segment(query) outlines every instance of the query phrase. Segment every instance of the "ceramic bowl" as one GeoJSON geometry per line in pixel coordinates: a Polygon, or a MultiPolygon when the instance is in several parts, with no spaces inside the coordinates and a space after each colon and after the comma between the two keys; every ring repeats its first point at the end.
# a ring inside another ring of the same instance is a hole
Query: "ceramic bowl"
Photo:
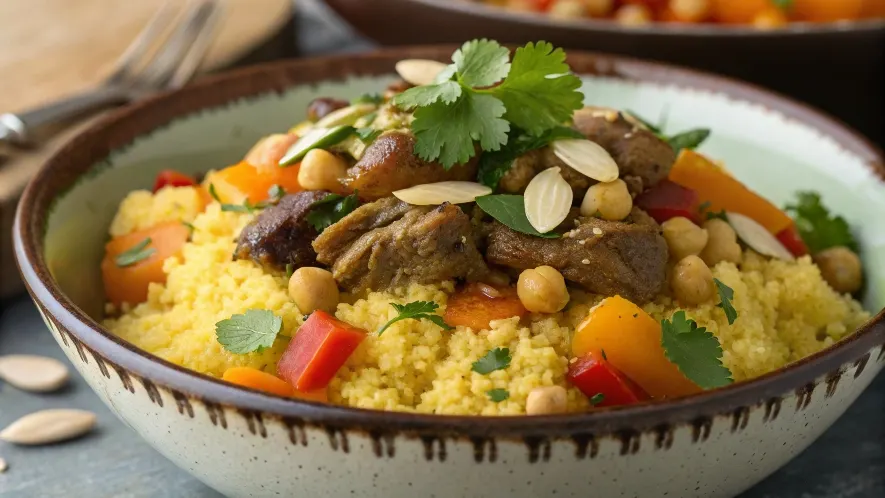
{"type": "MultiPolygon", "coordinates": [[[[355,97],[393,82],[393,63],[404,58],[447,59],[453,48],[392,49],[373,54],[277,63],[220,75],[122,110],[76,138],[49,161],[24,194],[16,219],[15,253],[26,284],[58,343],[105,404],[160,452],[210,486],[230,496],[322,495],[467,497],[472,496],[731,496],[749,487],[797,455],[839,417],[885,365],[885,317],[881,314],[834,347],[755,380],[672,402],[601,410],[579,415],[532,417],[452,417],[380,412],[300,402],[239,388],[183,369],[141,351],[111,335],[100,325],[102,300],[98,265],[110,220],[120,200],[132,189],[147,187],[162,167],[196,172],[235,163],[259,137],[292,125],[315,96],[355,97]]],[[[588,102],[631,109],[653,118],[667,108],[673,129],[705,125],[715,130],[704,151],[728,162],[729,169],[780,205],[798,189],[816,189],[857,228],[869,276],[864,305],[878,311],[885,303],[885,219],[870,214],[885,212],[885,172],[880,154],[850,130],[807,107],[747,85],[670,67],[594,54],[571,53],[570,64],[583,79],[588,102]]]]}

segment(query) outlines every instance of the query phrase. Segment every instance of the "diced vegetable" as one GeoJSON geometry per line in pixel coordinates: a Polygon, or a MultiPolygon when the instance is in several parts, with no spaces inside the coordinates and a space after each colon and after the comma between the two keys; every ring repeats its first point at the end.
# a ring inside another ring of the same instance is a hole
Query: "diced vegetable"
{"type": "Polygon", "coordinates": [[[669,175],[670,180],[684,187],[694,190],[698,195],[698,200],[703,203],[709,203],[709,210],[713,212],[724,210],[735,212],[751,218],[761,224],[774,235],[792,224],[792,220],[781,210],[764,198],[749,189],[717,165],[702,155],[685,148],[680,154],[669,175]]]}
{"type": "Polygon", "coordinates": [[[464,326],[469,327],[476,331],[489,329],[491,321],[517,316],[523,318],[528,312],[521,302],[515,289],[509,287],[501,288],[492,287],[485,284],[470,284],[449,298],[444,316],[445,322],[451,326],[464,326]]]}
{"type": "Polygon", "coordinates": [[[106,244],[106,253],[101,265],[105,294],[109,301],[118,306],[125,302],[131,304],[141,303],[147,299],[149,283],[164,283],[167,275],[162,271],[163,261],[179,252],[187,241],[190,233],[189,229],[179,222],[168,222],[148,229],[135,232],[115,238],[106,244]],[[117,257],[142,243],[147,239],[151,239],[145,250],[154,249],[147,257],[130,264],[121,266],[117,261],[117,257]]]}
{"type": "Polygon", "coordinates": [[[811,253],[815,254],[830,247],[845,246],[858,253],[858,245],[851,231],[851,227],[843,217],[832,214],[822,202],[820,194],[813,192],[798,192],[796,204],[787,204],[786,210],[794,215],[795,223],[795,228],[811,253]]]}
{"type": "Polygon", "coordinates": [[[567,379],[585,395],[597,401],[593,406],[602,407],[628,405],[648,400],[649,396],[637,385],[625,376],[599,355],[590,352],[579,358],[574,362],[569,364],[567,379]]]}
{"type": "Polygon", "coordinates": [[[332,146],[342,141],[355,132],[354,127],[347,125],[341,125],[330,128],[315,128],[309,131],[294,144],[289,149],[279,162],[279,166],[290,166],[298,162],[311,150],[318,148],[324,149],[332,146]]]}
{"type": "Polygon", "coordinates": [[[635,204],[646,212],[660,224],[670,219],[678,217],[684,217],[696,223],[700,223],[699,208],[700,203],[697,193],[690,189],[667,180],[663,180],[653,187],[640,195],[635,200],[635,204]]]}
{"type": "Polygon", "coordinates": [[[177,187],[197,186],[197,183],[193,177],[174,170],[163,170],[157,175],[153,189],[154,194],[155,193],[166,186],[177,187]]]}
{"type": "Polygon", "coordinates": [[[799,234],[795,225],[791,225],[776,235],[777,239],[796,257],[800,257],[808,254],[809,252],[805,243],[799,234]]]}
{"type": "Polygon", "coordinates": [[[298,141],[299,135],[292,133],[286,134],[275,134],[265,137],[257,142],[242,160],[258,168],[277,168],[280,160],[291,146],[293,144],[298,141]]]}
{"type": "Polygon", "coordinates": [[[270,188],[277,184],[288,194],[295,193],[302,190],[298,182],[298,173],[299,167],[282,168],[276,167],[257,167],[244,161],[208,175],[203,183],[206,188],[212,184],[221,202],[226,204],[239,205],[249,201],[252,205],[268,200],[270,188]]]}
{"type": "Polygon", "coordinates": [[[340,368],[366,337],[366,331],[338,320],[322,310],[315,310],[299,329],[278,362],[278,375],[291,384],[298,390],[304,392],[325,388],[340,368]]]}
{"type": "Polygon", "coordinates": [[[683,375],[675,365],[666,358],[661,343],[662,333],[660,324],[635,304],[619,296],[615,296],[606,299],[593,309],[577,328],[572,340],[572,355],[579,358],[589,353],[600,356],[604,350],[608,362],[635,382],[654,398],[669,398],[700,392],[700,388],[683,375]]]}
{"type": "Polygon", "coordinates": [[[233,367],[226,370],[222,377],[222,380],[238,385],[280,396],[287,397],[295,397],[301,399],[316,401],[327,402],[328,398],[327,391],[324,389],[303,393],[298,391],[288,383],[273,375],[257,369],[249,367],[233,367]]]}

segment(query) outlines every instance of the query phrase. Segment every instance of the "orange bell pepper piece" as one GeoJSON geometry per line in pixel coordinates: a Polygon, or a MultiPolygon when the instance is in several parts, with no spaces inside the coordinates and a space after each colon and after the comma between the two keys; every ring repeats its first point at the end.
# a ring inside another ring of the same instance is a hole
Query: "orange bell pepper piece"
{"type": "Polygon", "coordinates": [[[696,192],[701,203],[709,203],[709,211],[727,210],[742,214],[755,220],[775,235],[792,225],[792,219],[780,209],[769,201],[751,190],[703,155],[683,148],[668,176],[671,181],[696,192]]]}
{"type": "Polygon", "coordinates": [[[229,204],[242,204],[247,200],[253,204],[267,200],[269,196],[268,192],[272,186],[278,185],[290,194],[303,190],[297,180],[299,164],[288,167],[270,166],[256,166],[244,161],[237,164],[209,174],[204,181],[204,186],[208,189],[211,183],[221,202],[229,204]]]}
{"type": "Polygon", "coordinates": [[[301,392],[296,390],[293,386],[281,379],[269,373],[250,367],[233,367],[226,370],[222,376],[222,380],[241,386],[250,388],[272,394],[285,397],[293,397],[301,399],[313,401],[328,402],[328,397],[326,389],[321,389],[308,392],[301,392]]]}
{"type": "Polygon", "coordinates": [[[168,222],[150,228],[114,238],[106,244],[106,253],[101,265],[102,274],[106,297],[115,305],[119,306],[124,302],[131,304],[136,304],[147,300],[149,283],[162,283],[166,282],[166,275],[163,271],[163,263],[166,259],[179,253],[189,238],[189,229],[180,222],[168,222]],[[121,254],[139,245],[149,238],[151,243],[144,250],[153,249],[153,253],[144,259],[127,266],[117,265],[116,258],[121,254]]]}
{"type": "Polygon", "coordinates": [[[864,0],[793,0],[790,10],[791,16],[800,20],[816,22],[831,22],[841,20],[852,20],[860,18],[864,8],[864,0]]]}
{"type": "Polygon", "coordinates": [[[701,392],[701,388],[689,380],[665,355],[661,342],[662,333],[660,324],[635,304],[619,296],[607,298],[597,305],[577,328],[572,340],[572,355],[579,358],[591,353],[598,358],[604,358],[619,371],[633,381],[654,398],[671,398],[701,392]]]}

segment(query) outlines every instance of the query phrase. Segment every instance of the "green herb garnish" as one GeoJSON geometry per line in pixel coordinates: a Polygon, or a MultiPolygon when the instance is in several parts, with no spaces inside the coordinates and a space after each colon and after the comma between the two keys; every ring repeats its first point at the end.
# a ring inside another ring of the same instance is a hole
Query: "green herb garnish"
{"type": "Polygon", "coordinates": [[[604,394],[602,393],[598,393],[594,395],[589,400],[592,406],[596,406],[603,402],[605,398],[604,394]]]}
{"type": "Polygon", "coordinates": [[[565,52],[546,42],[530,43],[516,50],[511,63],[509,50],[494,41],[483,39],[466,42],[452,57],[453,63],[438,76],[434,84],[410,89],[394,97],[393,103],[403,110],[415,109],[412,129],[416,137],[415,153],[426,161],[438,161],[447,169],[456,164],[465,163],[477,153],[474,142],[478,142],[483,152],[497,151],[507,143],[511,125],[536,136],[571,119],[572,113],[583,106],[583,96],[578,90],[582,83],[565,62],[565,52]]]}
{"type": "Polygon", "coordinates": [[[733,382],[731,372],[721,362],[723,352],[719,340],[703,327],[699,327],[695,321],[687,318],[685,312],[680,310],[673,314],[670,320],[665,319],[661,321],[662,329],[662,346],[668,359],[677,366],[686,377],[703,389],[711,389],[725,386],[733,382]]]}
{"type": "Polygon", "coordinates": [[[546,131],[539,136],[533,136],[518,128],[512,127],[510,131],[506,145],[497,151],[484,153],[480,158],[478,169],[478,181],[496,190],[500,180],[511,168],[514,160],[530,151],[542,148],[556,140],[568,138],[582,139],[587,138],[579,132],[571,128],[561,126],[557,126],[546,131]]]}
{"type": "Polygon", "coordinates": [[[360,205],[356,190],[353,194],[346,196],[342,196],[338,194],[330,194],[318,201],[314,202],[311,206],[311,211],[306,215],[306,220],[320,233],[328,227],[342,219],[356,209],[360,205]]]}
{"type": "Polygon", "coordinates": [[[189,234],[192,235],[195,230],[195,226],[192,223],[185,221],[180,222],[189,230],[189,234]]]}
{"type": "Polygon", "coordinates": [[[792,8],[795,0],[772,0],[772,4],[776,7],[782,10],[788,10],[792,8]]]}
{"type": "Polygon", "coordinates": [[[270,187],[268,191],[269,202],[275,204],[279,202],[286,194],[285,190],[279,185],[275,184],[270,187]]]}
{"type": "Polygon", "coordinates": [[[500,348],[496,347],[491,350],[483,357],[472,364],[472,370],[477,373],[484,375],[486,375],[494,371],[505,369],[510,365],[511,359],[509,348],[500,348]]]}
{"type": "Polygon", "coordinates": [[[558,238],[559,234],[552,232],[542,234],[535,229],[529,222],[525,213],[524,197],[520,195],[501,194],[497,195],[489,195],[477,197],[476,202],[481,209],[501,223],[516,231],[530,235],[546,238],[558,238]]]}
{"type": "Polygon", "coordinates": [[[799,234],[812,254],[837,246],[844,246],[858,253],[858,245],[847,222],[843,217],[831,215],[828,209],[822,204],[820,195],[815,192],[798,192],[797,197],[797,202],[786,206],[786,210],[792,213],[799,234]]]}
{"type": "Polygon", "coordinates": [[[155,248],[149,247],[152,242],[151,238],[147,237],[131,248],[116,256],[115,262],[118,267],[128,267],[148,258],[157,252],[155,248]]]}
{"type": "Polygon", "coordinates": [[[733,324],[737,318],[738,314],[731,301],[733,300],[734,294],[733,290],[719,280],[714,278],[714,282],[717,288],[718,293],[720,297],[720,303],[716,306],[723,310],[727,318],[729,325],[733,324]]]}
{"type": "Polygon", "coordinates": [[[350,104],[371,104],[378,105],[383,104],[384,100],[383,96],[377,93],[372,94],[366,93],[352,100],[350,104]]]}
{"type": "Polygon", "coordinates": [[[711,211],[704,212],[706,220],[719,219],[728,222],[727,214],[726,214],[725,210],[721,210],[717,212],[711,211]]]}
{"type": "Polygon", "coordinates": [[[451,330],[454,328],[445,323],[442,316],[435,314],[439,306],[436,302],[430,301],[416,301],[402,305],[395,303],[390,303],[398,313],[398,315],[381,326],[377,333],[379,336],[389,327],[393,324],[401,320],[410,319],[427,319],[446,330],[451,330]]]}
{"type": "Polygon", "coordinates": [[[285,269],[286,277],[287,279],[291,278],[294,272],[294,264],[290,263],[285,264],[285,269]]]}
{"type": "Polygon", "coordinates": [[[510,394],[508,390],[500,388],[490,390],[486,393],[491,401],[496,402],[494,403],[499,403],[508,399],[510,394]]]}
{"type": "Polygon", "coordinates": [[[356,134],[361,141],[367,145],[372,143],[377,137],[381,135],[383,131],[367,127],[365,128],[360,128],[356,130],[356,134]]]}
{"type": "Polygon", "coordinates": [[[257,210],[265,208],[267,203],[262,203],[252,204],[247,198],[242,205],[222,203],[213,184],[210,183],[209,190],[210,195],[214,200],[220,204],[221,211],[226,212],[252,213],[257,210]]]}
{"type": "Polygon", "coordinates": [[[631,117],[642,124],[662,140],[668,143],[677,154],[683,149],[695,149],[701,145],[711,134],[711,130],[706,128],[697,128],[682,132],[669,136],[663,131],[664,125],[655,125],[631,111],[626,111],[631,117]]]}
{"type": "Polygon", "coordinates": [[[218,342],[227,350],[236,354],[244,354],[254,352],[260,352],[272,346],[282,327],[282,319],[268,310],[249,309],[243,314],[235,314],[228,319],[216,322],[216,334],[218,342]]]}

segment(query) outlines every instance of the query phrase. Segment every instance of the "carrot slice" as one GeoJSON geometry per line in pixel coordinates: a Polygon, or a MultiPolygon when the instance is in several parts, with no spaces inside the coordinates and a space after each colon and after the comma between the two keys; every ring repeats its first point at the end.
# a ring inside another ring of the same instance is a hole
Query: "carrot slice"
{"type": "Polygon", "coordinates": [[[657,398],[669,398],[700,392],[701,388],[692,382],[665,356],[661,341],[661,325],[635,304],[619,296],[607,298],[594,308],[577,328],[572,340],[572,355],[580,358],[592,352],[597,358],[604,358],[614,367],[635,382],[651,396],[657,398]]]}
{"type": "Polygon", "coordinates": [[[792,225],[792,219],[768,200],[752,191],[717,165],[699,153],[683,148],[669,175],[669,179],[673,182],[696,192],[701,203],[709,203],[708,211],[716,212],[722,210],[732,211],[750,217],[762,225],[774,235],[792,225]]]}
{"type": "Polygon", "coordinates": [[[529,313],[520,301],[515,289],[509,287],[497,288],[482,284],[468,284],[468,285],[450,297],[448,301],[444,318],[445,322],[452,326],[464,326],[469,327],[477,331],[490,328],[490,321],[510,318],[516,316],[521,318],[529,313]]]}
{"type": "Polygon", "coordinates": [[[146,301],[150,282],[165,283],[166,275],[163,271],[163,261],[179,253],[189,238],[189,229],[180,222],[168,222],[146,229],[115,238],[106,244],[106,253],[101,265],[102,275],[106,296],[114,305],[119,306],[123,303],[135,304],[146,301]],[[128,265],[118,264],[117,257],[150,239],[150,243],[146,245],[145,249],[153,252],[145,258],[128,265]]]}
{"type": "Polygon", "coordinates": [[[272,167],[264,166],[257,167],[245,161],[216,172],[210,173],[203,182],[207,189],[212,185],[221,202],[231,204],[242,204],[247,200],[252,204],[267,200],[269,196],[268,192],[272,186],[278,185],[284,189],[286,193],[295,193],[303,190],[297,180],[299,165],[295,165],[285,168],[277,166],[272,167]]]}
{"type": "Polygon", "coordinates": [[[328,402],[328,397],[326,389],[321,389],[309,392],[301,392],[296,390],[293,386],[281,379],[269,373],[250,367],[233,367],[226,370],[221,378],[228,382],[238,385],[285,397],[293,397],[306,400],[328,402]]]}

